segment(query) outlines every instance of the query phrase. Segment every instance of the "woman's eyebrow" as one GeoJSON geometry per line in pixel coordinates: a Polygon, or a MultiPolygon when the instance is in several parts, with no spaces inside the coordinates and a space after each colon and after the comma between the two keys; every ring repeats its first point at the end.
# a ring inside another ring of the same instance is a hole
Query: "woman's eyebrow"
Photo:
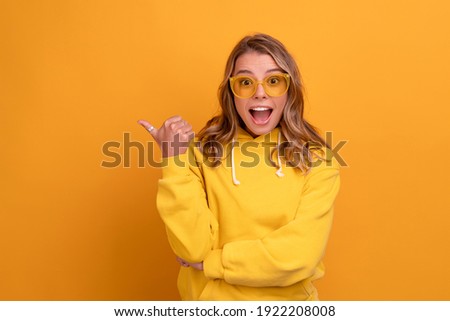
{"type": "Polygon", "coordinates": [[[240,69],[242,70],[239,70],[235,73],[238,74],[253,74],[250,70],[244,69],[240,69]]]}
{"type": "MultiPolygon", "coordinates": [[[[234,74],[249,74],[253,75],[253,72],[249,70],[245,69],[240,69],[234,74]]],[[[274,72],[284,72],[284,70],[280,68],[273,68],[268,70],[264,73],[266,74],[274,72]]]]}
{"type": "Polygon", "coordinates": [[[267,70],[266,73],[267,75],[267,73],[278,72],[284,72],[284,70],[280,68],[272,68],[274,69],[267,70]]]}

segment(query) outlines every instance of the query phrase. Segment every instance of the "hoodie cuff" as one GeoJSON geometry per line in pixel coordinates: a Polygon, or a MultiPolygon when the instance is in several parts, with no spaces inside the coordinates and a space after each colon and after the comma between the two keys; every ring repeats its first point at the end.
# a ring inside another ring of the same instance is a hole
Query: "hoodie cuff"
{"type": "Polygon", "coordinates": [[[162,172],[162,177],[165,178],[173,177],[178,176],[184,176],[189,175],[188,153],[183,153],[185,154],[180,154],[175,156],[171,156],[164,159],[166,166],[163,167],[162,172]]]}
{"type": "Polygon", "coordinates": [[[203,263],[204,273],[207,278],[212,279],[223,279],[224,277],[224,268],[222,264],[222,250],[220,249],[218,250],[213,250],[206,258],[203,263]]]}

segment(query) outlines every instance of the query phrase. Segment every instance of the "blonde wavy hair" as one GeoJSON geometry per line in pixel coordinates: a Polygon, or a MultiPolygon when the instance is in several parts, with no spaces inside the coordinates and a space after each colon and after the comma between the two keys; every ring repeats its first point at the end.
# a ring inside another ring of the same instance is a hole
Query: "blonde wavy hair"
{"type": "Polygon", "coordinates": [[[271,155],[271,162],[275,165],[273,161],[273,152],[278,151],[289,165],[299,168],[304,173],[309,172],[315,157],[322,159],[321,154],[323,147],[329,147],[319,133],[317,129],[305,120],[303,116],[304,110],[304,90],[299,69],[294,59],[280,41],[266,34],[257,34],[244,37],[239,41],[232,51],[227,61],[224,76],[218,90],[218,96],[222,112],[208,121],[205,126],[197,135],[203,146],[208,146],[208,157],[214,157],[218,162],[222,155],[214,155],[224,146],[230,143],[236,135],[239,126],[245,129],[245,125],[237,112],[234,102],[234,97],[229,84],[229,79],[232,75],[237,58],[243,54],[253,52],[270,55],[281,69],[290,76],[291,82],[288,91],[288,97],[279,126],[281,131],[283,142],[274,149],[271,155]]]}

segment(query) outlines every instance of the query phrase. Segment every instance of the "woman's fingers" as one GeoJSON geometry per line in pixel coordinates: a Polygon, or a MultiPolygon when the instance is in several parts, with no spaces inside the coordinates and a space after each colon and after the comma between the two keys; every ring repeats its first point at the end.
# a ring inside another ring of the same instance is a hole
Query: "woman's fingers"
{"type": "Polygon", "coordinates": [[[185,124],[182,128],[183,133],[187,133],[192,132],[192,128],[193,129],[191,125],[187,123],[188,124],[185,124]]]}
{"type": "Polygon", "coordinates": [[[183,120],[182,119],[182,117],[178,115],[174,115],[176,116],[173,116],[167,119],[164,123],[165,124],[169,124],[183,120]]]}
{"type": "Polygon", "coordinates": [[[184,120],[182,119],[168,123],[165,124],[166,128],[170,129],[172,132],[176,134],[177,133],[183,134],[192,130],[192,126],[184,120]]]}
{"type": "Polygon", "coordinates": [[[188,147],[188,143],[194,136],[191,125],[179,116],[172,116],[165,121],[159,129],[155,127],[145,120],[140,120],[137,122],[148,131],[159,145],[162,151],[163,157],[167,157],[180,154],[185,153],[188,147]]]}
{"type": "Polygon", "coordinates": [[[184,267],[191,267],[197,270],[202,271],[203,271],[203,262],[194,263],[190,263],[179,257],[176,257],[176,259],[179,264],[184,267]]]}
{"type": "Polygon", "coordinates": [[[189,267],[189,263],[188,263],[179,257],[176,258],[178,263],[184,267],[189,267]]]}

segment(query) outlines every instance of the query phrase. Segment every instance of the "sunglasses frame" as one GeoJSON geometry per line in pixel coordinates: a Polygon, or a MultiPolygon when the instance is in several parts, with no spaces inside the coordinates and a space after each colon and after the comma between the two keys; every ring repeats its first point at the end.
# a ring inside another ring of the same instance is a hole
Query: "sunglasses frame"
{"type": "Polygon", "coordinates": [[[263,87],[266,94],[271,97],[278,97],[283,95],[288,91],[290,84],[290,78],[289,74],[285,73],[275,73],[269,75],[262,80],[258,81],[252,77],[250,76],[242,75],[231,77],[229,79],[230,88],[232,92],[236,97],[244,99],[250,98],[256,93],[258,85],[261,84],[263,87]],[[270,95],[267,90],[266,87],[267,82],[265,81],[269,78],[275,76],[280,76],[280,75],[284,77],[286,81],[287,85],[286,84],[286,89],[282,94],[278,95],[270,95]],[[242,78],[248,78],[252,80],[254,84],[254,89],[251,95],[247,97],[237,95],[234,90],[234,85],[236,81],[237,80],[242,78]]]}

